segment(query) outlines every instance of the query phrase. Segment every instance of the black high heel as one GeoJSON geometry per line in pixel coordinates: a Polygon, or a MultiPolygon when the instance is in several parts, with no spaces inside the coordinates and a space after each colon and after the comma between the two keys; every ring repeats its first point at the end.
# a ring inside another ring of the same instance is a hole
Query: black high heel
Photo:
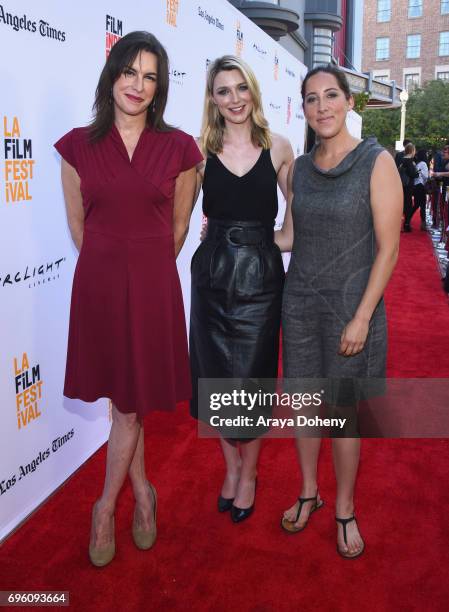
{"type": "Polygon", "coordinates": [[[235,498],[225,498],[220,494],[218,498],[218,510],[221,514],[222,513],[226,512],[232,509],[233,502],[235,498]]]}
{"type": "MultiPolygon", "coordinates": [[[[343,526],[343,531],[344,541],[347,546],[347,531],[346,527],[349,522],[356,521],[354,514],[352,517],[346,518],[338,518],[337,516],[335,520],[343,526]]],[[[341,557],[348,559],[353,559],[359,557],[364,551],[365,547],[364,543],[362,548],[358,553],[352,554],[345,553],[341,551],[337,543],[337,551],[341,557]]]]}
{"type": "Polygon", "coordinates": [[[257,485],[257,477],[255,480],[255,485],[254,500],[252,505],[248,508],[243,509],[236,506],[232,503],[231,510],[231,518],[234,523],[241,522],[249,517],[253,513],[255,505],[255,500],[257,485]]]}

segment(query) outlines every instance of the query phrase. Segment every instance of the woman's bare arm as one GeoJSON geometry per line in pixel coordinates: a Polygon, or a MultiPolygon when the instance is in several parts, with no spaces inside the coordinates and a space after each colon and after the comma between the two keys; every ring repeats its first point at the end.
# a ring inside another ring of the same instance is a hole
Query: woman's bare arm
{"type": "Polygon", "coordinates": [[[69,163],[62,159],[61,166],[61,175],[67,214],[67,218],[72,238],[77,249],[80,251],[82,245],[84,225],[84,211],[80,186],[80,179],[75,169],[69,163]]]}
{"type": "Polygon", "coordinates": [[[355,355],[363,349],[368,333],[370,320],[376,307],[382,296],[396,264],[399,252],[400,231],[403,207],[403,192],[401,182],[393,159],[387,151],[380,153],[375,163],[370,182],[371,205],[377,248],[376,255],[365,291],[353,318],[344,329],[341,340],[340,353],[346,356],[355,355]]]}
{"type": "Polygon", "coordinates": [[[174,203],[174,209],[173,228],[174,234],[175,256],[177,257],[184,243],[188,232],[190,219],[193,208],[197,182],[197,169],[194,167],[186,171],[180,173],[176,180],[174,203]]]}
{"type": "Polygon", "coordinates": [[[274,233],[274,240],[282,252],[288,252],[292,250],[294,233],[293,228],[292,212],[291,211],[293,196],[293,188],[292,181],[294,166],[295,164],[293,159],[287,172],[286,183],[287,191],[286,202],[286,206],[282,228],[274,233]]]}

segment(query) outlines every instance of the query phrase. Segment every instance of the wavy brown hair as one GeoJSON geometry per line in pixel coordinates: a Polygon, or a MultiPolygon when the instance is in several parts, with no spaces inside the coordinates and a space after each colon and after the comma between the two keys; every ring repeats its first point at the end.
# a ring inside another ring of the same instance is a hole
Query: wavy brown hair
{"type": "Polygon", "coordinates": [[[215,60],[209,68],[207,76],[205,99],[200,140],[201,151],[206,155],[210,153],[220,153],[223,149],[223,138],[225,126],[225,122],[216,105],[213,101],[213,89],[215,79],[219,72],[223,71],[240,70],[252,96],[253,107],[251,115],[251,138],[254,145],[269,149],[272,144],[271,136],[267,120],[264,118],[260,89],[254,73],[248,65],[238,57],[230,55],[225,55],[215,60]]]}
{"type": "Polygon", "coordinates": [[[137,55],[143,51],[153,53],[157,58],[157,84],[156,91],[153,101],[147,108],[146,125],[160,131],[169,131],[173,128],[166,123],[163,117],[167,101],[169,85],[169,64],[166,50],[154,35],[145,31],[134,31],[121,38],[112,48],[100,76],[96,90],[95,99],[93,106],[94,118],[90,126],[90,137],[93,142],[100,140],[110,131],[114,122],[114,106],[112,102],[112,86],[127,68],[131,67],[137,55]]]}

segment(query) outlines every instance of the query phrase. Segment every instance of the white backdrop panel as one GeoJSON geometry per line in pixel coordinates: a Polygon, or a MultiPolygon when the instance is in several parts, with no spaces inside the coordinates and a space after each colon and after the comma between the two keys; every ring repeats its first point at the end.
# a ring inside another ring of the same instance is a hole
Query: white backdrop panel
{"type": "MultiPolygon", "coordinates": [[[[265,113],[273,130],[289,137],[296,155],[303,151],[304,129],[299,86],[307,69],[224,0],[135,0],[124,4],[122,0],[66,2],[55,0],[9,0],[0,3],[0,52],[3,58],[15,58],[1,63],[0,75],[3,85],[0,106],[0,399],[2,409],[0,415],[0,541],[106,440],[110,425],[107,401],[101,400],[94,405],[62,398],[71,286],[77,256],[67,228],[60,179],[60,159],[51,145],[72,127],[88,124],[96,85],[105,59],[107,45],[133,29],[151,30],[168,49],[171,65],[171,85],[166,120],[197,137],[200,132],[207,63],[224,53],[239,53],[253,67],[261,85],[265,113]],[[6,200],[13,194],[20,197],[15,202],[6,200]]],[[[178,261],[187,317],[190,297],[190,258],[200,239],[201,201],[195,206],[189,237],[178,261]]],[[[281,195],[279,219],[284,209],[281,195]]]]}

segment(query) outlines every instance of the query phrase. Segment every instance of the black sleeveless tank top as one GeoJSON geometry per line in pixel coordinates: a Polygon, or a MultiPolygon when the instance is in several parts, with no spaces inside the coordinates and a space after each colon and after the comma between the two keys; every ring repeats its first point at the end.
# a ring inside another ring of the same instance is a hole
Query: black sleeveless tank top
{"type": "Polygon", "coordinates": [[[263,149],[256,163],[245,175],[239,177],[228,170],[215,154],[210,154],[207,159],[204,172],[203,187],[203,212],[208,217],[221,220],[250,221],[259,221],[268,226],[273,226],[278,210],[277,185],[277,175],[273,166],[269,149],[263,149]]]}

